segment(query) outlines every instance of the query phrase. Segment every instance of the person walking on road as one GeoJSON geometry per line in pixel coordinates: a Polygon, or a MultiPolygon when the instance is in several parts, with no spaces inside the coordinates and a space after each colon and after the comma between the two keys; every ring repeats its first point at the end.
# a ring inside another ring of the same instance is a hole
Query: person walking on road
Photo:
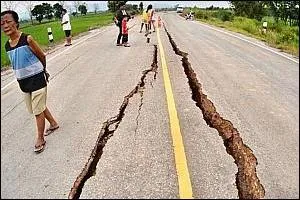
{"type": "Polygon", "coordinates": [[[115,18],[115,22],[119,29],[119,33],[117,39],[117,46],[121,46],[123,45],[119,42],[121,42],[122,34],[122,21],[124,17],[128,17],[128,20],[126,21],[129,21],[130,17],[127,13],[125,9],[125,5],[122,5],[118,11],[117,12],[115,18]]]}
{"type": "Polygon", "coordinates": [[[72,45],[71,40],[71,26],[69,14],[68,14],[66,9],[62,9],[62,20],[61,24],[64,32],[65,32],[66,39],[66,43],[65,46],[69,46],[72,45]]]}
{"type": "Polygon", "coordinates": [[[49,76],[46,70],[46,59],[45,55],[37,43],[32,36],[21,32],[19,29],[19,19],[18,14],[14,11],[9,10],[7,11],[1,12],[1,29],[9,38],[5,45],[5,48],[11,63],[15,76],[24,95],[24,100],[29,112],[35,115],[37,130],[37,137],[34,150],[37,154],[44,150],[46,143],[44,136],[49,134],[60,127],[59,126],[46,105],[47,89],[47,84],[49,76]],[[44,134],[45,124],[45,119],[49,120],[50,126],[44,134]]]}
{"type": "Polygon", "coordinates": [[[140,33],[142,33],[143,26],[145,25],[145,28],[147,32],[148,18],[147,11],[148,10],[144,9],[142,15],[142,19],[141,24],[140,33]]]}
{"type": "Polygon", "coordinates": [[[154,10],[151,4],[149,6],[148,4],[147,11],[148,19],[148,23],[150,34],[151,32],[152,26],[153,28],[153,32],[155,32],[155,28],[154,21],[155,23],[154,16],[154,10]]]}

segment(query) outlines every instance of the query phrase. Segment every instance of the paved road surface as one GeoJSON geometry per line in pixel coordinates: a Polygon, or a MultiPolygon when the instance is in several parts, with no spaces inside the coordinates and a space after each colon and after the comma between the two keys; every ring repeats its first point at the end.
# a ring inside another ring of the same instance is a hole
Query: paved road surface
{"type": "MultiPolygon", "coordinates": [[[[11,73],[1,76],[1,116],[1,198],[67,198],[74,181],[86,163],[95,144],[103,122],[119,113],[119,109],[126,95],[130,93],[140,81],[144,70],[151,68],[155,47],[158,43],[156,32],[151,35],[151,42],[147,43],[144,35],[138,32],[140,20],[135,18],[129,23],[138,24],[130,31],[129,40],[132,46],[128,48],[114,46],[118,28],[112,25],[92,32],[74,41],[72,46],[67,48],[60,46],[52,53],[47,56],[49,72],[52,74],[48,89],[48,106],[60,123],[61,129],[46,138],[47,146],[44,152],[38,155],[33,152],[35,125],[33,116],[27,114],[21,93],[16,82],[6,87],[14,78],[11,73]]],[[[257,175],[265,189],[265,198],[299,198],[299,59],[287,55],[281,56],[271,51],[281,53],[277,49],[268,50],[253,44],[264,45],[256,40],[232,33],[253,43],[248,42],[219,31],[198,22],[185,20],[174,13],[160,13],[167,29],[180,50],[188,53],[189,60],[205,93],[213,103],[222,117],[231,121],[240,134],[245,144],[251,148],[258,161],[257,175]]],[[[130,99],[123,118],[118,128],[106,144],[95,175],[86,182],[80,198],[179,198],[178,184],[162,68],[159,47],[158,49],[158,73],[155,80],[153,71],[147,74],[143,91],[136,94],[130,99]]],[[[200,110],[192,99],[188,83],[181,62],[181,56],[175,55],[165,31],[160,28],[159,35],[162,42],[178,115],[194,198],[238,198],[235,182],[236,166],[232,157],[227,154],[222,139],[216,130],[207,126],[200,110]]]]}

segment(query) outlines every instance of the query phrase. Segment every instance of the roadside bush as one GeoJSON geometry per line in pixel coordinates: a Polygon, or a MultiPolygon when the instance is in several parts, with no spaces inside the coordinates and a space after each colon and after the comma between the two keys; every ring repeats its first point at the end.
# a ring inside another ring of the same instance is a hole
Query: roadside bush
{"type": "Polygon", "coordinates": [[[272,30],[278,32],[282,32],[284,26],[285,26],[283,22],[277,22],[279,23],[273,22],[271,20],[270,24],[267,20],[268,24],[267,29],[272,30]]]}
{"type": "Polygon", "coordinates": [[[195,17],[199,19],[203,19],[204,17],[204,12],[200,10],[199,10],[195,12],[195,17]]]}
{"type": "Polygon", "coordinates": [[[205,12],[210,13],[210,17],[213,18],[218,18],[218,11],[207,11],[205,12]]]}
{"type": "Polygon", "coordinates": [[[298,36],[297,34],[296,27],[294,28],[295,27],[284,26],[282,30],[278,35],[279,42],[284,42],[291,43],[299,41],[299,28],[298,31],[298,36]]]}
{"type": "Polygon", "coordinates": [[[279,40],[277,38],[277,34],[274,32],[273,31],[269,31],[265,36],[267,41],[271,44],[279,44],[279,40]]]}
{"type": "Polygon", "coordinates": [[[223,21],[223,22],[226,21],[232,21],[233,19],[233,14],[229,11],[222,10],[218,10],[216,13],[216,17],[223,21]]]}
{"type": "Polygon", "coordinates": [[[182,16],[188,15],[186,14],[189,14],[190,10],[191,9],[186,8],[185,7],[182,13],[181,12],[182,16]]]}
{"type": "Polygon", "coordinates": [[[257,34],[257,33],[259,29],[259,24],[261,23],[254,19],[251,19],[243,17],[235,17],[233,21],[233,25],[238,28],[242,29],[252,34],[257,34]]]}
{"type": "Polygon", "coordinates": [[[276,21],[275,21],[274,17],[264,16],[266,17],[263,17],[261,21],[261,26],[262,24],[262,23],[266,21],[267,23],[268,30],[269,29],[274,29],[275,25],[276,25],[276,21]]]}
{"type": "Polygon", "coordinates": [[[299,56],[299,26],[289,26],[289,24],[285,24],[284,21],[279,20],[277,23],[273,16],[266,16],[260,19],[262,20],[251,19],[246,17],[236,16],[229,10],[211,10],[195,9],[194,7],[195,14],[195,18],[202,19],[206,19],[206,22],[216,25],[220,27],[224,27],[230,29],[234,31],[245,33],[246,32],[257,38],[265,42],[274,47],[279,48],[289,53],[299,56]],[[266,33],[263,32],[263,23],[265,20],[268,24],[266,33]]]}

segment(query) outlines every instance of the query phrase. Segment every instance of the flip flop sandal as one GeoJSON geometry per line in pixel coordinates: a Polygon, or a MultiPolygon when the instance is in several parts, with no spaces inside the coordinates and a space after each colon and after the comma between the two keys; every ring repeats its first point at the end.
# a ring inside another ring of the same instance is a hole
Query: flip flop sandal
{"type": "Polygon", "coordinates": [[[34,152],[38,154],[39,153],[40,153],[45,149],[46,141],[44,141],[41,145],[37,146],[35,146],[34,151],[34,152]]]}
{"type": "Polygon", "coordinates": [[[51,127],[47,128],[44,134],[44,136],[47,136],[54,132],[55,130],[59,128],[59,125],[58,125],[54,127],[51,127]]]}

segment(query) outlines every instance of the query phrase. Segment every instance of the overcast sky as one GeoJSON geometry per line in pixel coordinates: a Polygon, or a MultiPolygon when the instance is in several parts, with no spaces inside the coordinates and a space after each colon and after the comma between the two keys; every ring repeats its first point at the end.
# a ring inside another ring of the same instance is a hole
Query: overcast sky
{"type": "MultiPolygon", "coordinates": [[[[148,6],[150,4],[152,4],[154,8],[169,7],[173,7],[177,4],[179,4],[185,6],[192,7],[196,6],[199,7],[204,8],[208,7],[212,5],[215,7],[229,7],[229,1],[129,1],[126,3],[130,4],[134,4],[138,5],[142,2],[143,2],[144,8],[148,6]]],[[[25,8],[26,1],[14,1],[13,3],[15,7],[14,6],[14,10],[18,13],[20,18],[23,19],[28,19],[29,17],[28,12],[25,8]]],[[[94,4],[98,4],[99,10],[103,11],[108,9],[107,5],[107,1],[83,1],[81,2],[86,2],[88,6],[88,11],[94,11],[94,4]]],[[[64,7],[69,10],[68,8],[70,8],[74,11],[73,1],[65,1],[65,5],[64,7]]],[[[44,2],[46,3],[50,3],[52,5],[58,2],[59,1],[33,1],[35,5],[40,4],[44,2]]],[[[1,1],[1,11],[6,10],[4,4],[5,6],[5,1],[1,1]]]]}

